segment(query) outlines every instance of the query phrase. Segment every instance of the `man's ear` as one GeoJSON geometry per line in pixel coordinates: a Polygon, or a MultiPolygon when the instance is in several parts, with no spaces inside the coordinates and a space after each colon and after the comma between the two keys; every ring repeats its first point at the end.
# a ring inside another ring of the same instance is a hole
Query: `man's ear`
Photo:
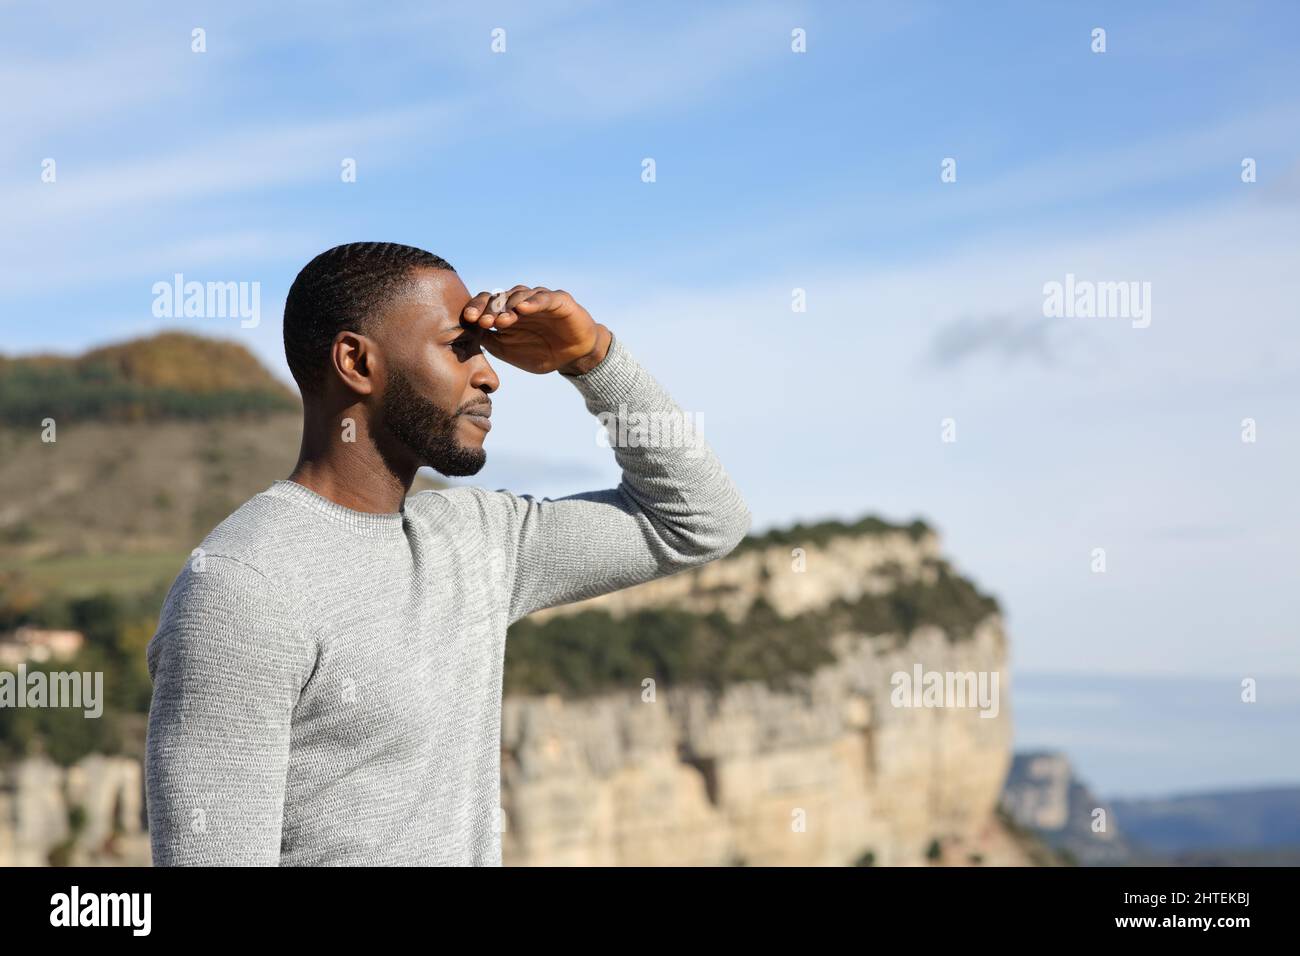
{"type": "Polygon", "coordinates": [[[378,357],[374,341],[366,336],[350,331],[345,331],[338,334],[332,345],[331,358],[335,373],[346,387],[359,395],[370,395],[374,388],[374,378],[378,357]]]}

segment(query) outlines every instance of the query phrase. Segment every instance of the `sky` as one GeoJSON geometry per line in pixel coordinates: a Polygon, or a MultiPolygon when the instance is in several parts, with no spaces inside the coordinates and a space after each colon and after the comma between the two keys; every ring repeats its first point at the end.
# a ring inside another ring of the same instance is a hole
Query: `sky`
{"type": "MultiPolygon", "coordinates": [[[[1003,603],[1018,672],[1193,677],[1230,685],[1300,676],[1300,504],[1295,493],[1300,444],[1300,9],[1289,3],[659,3],[575,2],[470,4],[58,5],[0,2],[0,312],[4,353],[64,352],[175,328],[241,341],[287,381],[279,325],[284,296],[299,267],[341,241],[386,240],[416,244],[448,259],[473,292],[522,284],[564,288],[612,330],[701,426],[754,512],[754,530],[866,514],[933,523],[954,563],[1003,603]],[[179,272],[188,280],[260,283],[261,323],[244,329],[237,318],[155,318],[153,285],[179,272]],[[1045,315],[1045,285],[1068,277],[1148,288],[1146,316],[1045,315]],[[806,31],[806,52],[791,50],[794,29],[806,31]]],[[[619,470],[570,384],[493,363],[502,381],[481,485],[553,497],[617,483],[619,470]]]]}
{"type": "Polygon", "coordinates": [[[1052,674],[1015,673],[1009,695],[1013,710],[1014,750],[1065,752],[1075,776],[1097,796],[1107,799],[1146,798],[1285,786],[1295,788],[1300,782],[1300,749],[1296,745],[1296,729],[1300,724],[1300,680],[1273,677],[1259,683],[1255,696],[1244,695],[1242,686],[1221,678],[1052,674]]]}

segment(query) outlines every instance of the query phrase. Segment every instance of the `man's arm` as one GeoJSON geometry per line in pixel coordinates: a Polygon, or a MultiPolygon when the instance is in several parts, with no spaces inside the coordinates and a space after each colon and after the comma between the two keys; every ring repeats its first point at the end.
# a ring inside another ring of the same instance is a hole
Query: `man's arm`
{"type": "Polygon", "coordinates": [[[601,416],[623,476],[617,487],[553,499],[466,487],[439,493],[459,502],[472,500],[491,530],[502,537],[506,549],[511,623],[536,610],[600,595],[699,565],[727,555],[749,531],[752,517],[741,495],[698,430],[698,418],[689,418],[615,336],[599,364],[578,375],[563,374],[580,392],[590,413],[601,416]],[[637,423],[635,415],[658,416],[658,424],[680,423],[683,441],[663,440],[653,445],[617,441],[637,423]]]}
{"type": "Polygon", "coordinates": [[[186,566],[178,577],[164,605],[158,630],[148,645],[147,658],[153,685],[146,746],[146,781],[149,828],[153,865],[278,865],[292,713],[302,687],[315,665],[314,645],[302,639],[275,586],[254,569],[227,557],[207,556],[186,566]]]}

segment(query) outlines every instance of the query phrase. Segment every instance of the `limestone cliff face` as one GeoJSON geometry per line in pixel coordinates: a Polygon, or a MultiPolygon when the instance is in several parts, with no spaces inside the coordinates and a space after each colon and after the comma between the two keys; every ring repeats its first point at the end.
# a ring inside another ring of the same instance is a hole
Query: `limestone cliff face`
{"type": "Polygon", "coordinates": [[[142,771],[138,760],[125,757],[93,754],[65,769],[45,758],[29,758],[0,769],[0,866],[97,865],[144,866],[150,865],[149,837],[144,827],[142,771]]]}
{"type": "MultiPolygon", "coordinates": [[[[1030,861],[993,813],[1012,757],[1006,639],[999,616],[990,615],[965,640],[953,641],[936,627],[919,628],[905,641],[900,635],[836,634],[833,643],[837,659],[781,694],[757,683],[733,685],[720,695],[687,688],[655,688],[570,702],[555,696],[507,699],[503,720],[503,855],[507,865],[852,865],[868,855],[877,866],[927,863],[1020,865],[1030,861]],[[995,706],[896,706],[894,674],[914,675],[919,664],[922,674],[997,676],[995,706]]],[[[898,580],[930,576],[940,551],[935,537],[899,534],[841,537],[794,554],[789,546],[759,548],[696,570],[538,615],[555,617],[597,607],[617,616],[648,607],[676,607],[701,613],[720,610],[738,621],[760,596],[787,618],[897,586],[898,580]]]]}

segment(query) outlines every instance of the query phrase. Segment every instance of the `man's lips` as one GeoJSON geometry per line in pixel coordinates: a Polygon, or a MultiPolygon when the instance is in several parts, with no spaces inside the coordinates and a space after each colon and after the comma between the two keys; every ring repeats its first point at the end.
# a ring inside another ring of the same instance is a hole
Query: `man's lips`
{"type": "Polygon", "coordinates": [[[493,407],[489,404],[473,406],[460,414],[467,418],[474,424],[486,431],[491,430],[491,424],[490,417],[493,407]]]}

